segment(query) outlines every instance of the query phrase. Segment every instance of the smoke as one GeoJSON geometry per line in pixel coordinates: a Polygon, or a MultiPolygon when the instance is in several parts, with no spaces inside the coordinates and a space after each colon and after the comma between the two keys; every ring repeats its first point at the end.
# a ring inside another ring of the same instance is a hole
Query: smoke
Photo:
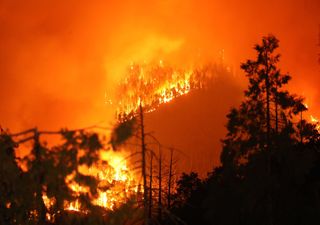
{"type": "Polygon", "coordinates": [[[134,1],[99,0],[87,1],[71,0],[67,1],[61,0],[1,0],[0,5],[0,86],[0,126],[16,131],[35,126],[45,129],[57,129],[61,127],[82,127],[100,122],[109,123],[114,120],[114,108],[104,103],[104,94],[114,96],[115,86],[120,79],[125,69],[130,63],[162,59],[178,66],[188,66],[205,62],[222,60],[234,68],[236,73],[240,74],[239,64],[249,58],[254,56],[253,45],[261,40],[262,36],[272,32],[280,39],[281,65],[284,72],[290,72],[294,78],[290,88],[297,93],[305,95],[311,110],[318,110],[320,106],[317,100],[320,96],[318,88],[320,81],[318,59],[319,47],[317,47],[320,21],[319,14],[320,2],[316,0],[257,1],[253,0],[216,0],[212,1],[198,0],[166,0],[158,1],[152,0],[134,1]]]}

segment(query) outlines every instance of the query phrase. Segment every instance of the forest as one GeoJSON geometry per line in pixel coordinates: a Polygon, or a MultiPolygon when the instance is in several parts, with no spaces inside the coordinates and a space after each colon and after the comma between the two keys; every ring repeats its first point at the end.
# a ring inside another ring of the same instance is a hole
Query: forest
{"type": "Polygon", "coordinates": [[[0,224],[7,225],[108,225],[159,224],[174,225],[178,224],[189,225],[308,225],[319,224],[320,218],[320,141],[319,124],[305,119],[304,115],[308,109],[303,96],[291,93],[286,86],[292,80],[290,75],[282,72],[278,66],[280,60],[279,41],[274,35],[266,35],[254,48],[256,57],[241,64],[241,69],[246,76],[248,86],[244,92],[241,104],[232,108],[227,115],[226,134],[221,141],[220,165],[212,169],[205,178],[200,177],[196,171],[180,174],[177,181],[172,180],[172,147],[169,168],[161,167],[161,145],[153,135],[144,129],[144,109],[143,98],[139,98],[139,106],[136,111],[121,115],[121,119],[112,129],[111,136],[106,140],[89,128],[71,130],[45,131],[34,128],[18,133],[12,133],[6,128],[1,128],[0,139],[0,224]],[[124,188],[126,200],[108,209],[94,202],[100,192],[107,191],[117,184],[113,181],[99,182],[96,177],[89,173],[84,173],[81,168],[99,164],[108,167],[108,162],[103,161],[99,155],[101,151],[117,151],[134,138],[139,151],[132,153],[138,155],[137,170],[142,181],[133,193],[124,188]],[[50,147],[44,139],[49,135],[60,136],[63,142],[50,147]],[[17,156],[17,151],[22,145],[28,153],[23,157],[17,156]],[[147,145],[150,139],[158,144],[159,149],[147,145]],[[156,170],[156,175],[151,171],[156,170]]]}

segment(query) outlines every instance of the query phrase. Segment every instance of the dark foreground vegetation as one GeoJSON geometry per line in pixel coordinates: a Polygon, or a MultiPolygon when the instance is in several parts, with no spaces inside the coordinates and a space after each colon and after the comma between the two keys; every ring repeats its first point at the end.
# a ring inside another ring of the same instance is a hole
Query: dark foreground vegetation
{"type": "MultiPolygon", "coordinates": [[[[98,135],[81,130],[71,131],[64,130],[59,133],[64,140],[61,145],[50,148],[40,142],[39,136],[46,134],[35,129],[28,131],[31,136],[17,141],[17,137],[25,134],[12,134],[2,130],[0,138],[0,224],[141,224],[236,225],[301,225],[320,224],[320,137],[315,124],[311,124],[303,118],[307,109],[303,103],[303,98],[288,92],[284,87],[291,79],[289,75],[283,73],[276,67],[280,57],[275,51],[278,47],[278,41],[273,35],[262,38],[262,43],[255,46],[258,57],[254,60],[249,60],[241,65],[249,81],[244,100],[238,108],[233,108],[227,116],[228,120],[227,127],[228,133],[222,141],[221,166],[216,168],[203,180],[195,173],[183,174],[176,184],[175,193],[163,193],[163,197],[170,201],[163,201],[160,188],[159,197],[151,194],[150,197],[144,195],[144,204],[140,204],[138,198],[130,201],[112,212],[91,204],[90,200],[96,193],[97,188],[97,182],[93,177],[81,174],[78,170],[79,165],[91,165],[99,161],[98,152],[102,147],[98,135]],[[89,188],[89,192],[75,195],[66,183],[66,177],[72,174],[76,182],[89,188]],[[29,153],[25,158],[17,158],[16,151],[19,144],[30,139],[34,142],[29,153]],[[65,200],[71,201],[76,199],[80,200],[84,213],[65,211],[63,204],[65,200]],[[43,193],[55,200],[49,208],[44,205],[43,193]],[[48,219],[48,215],[54,216],[53,220],[48,219]]],[[[131,127],[120,126],[122,134],[126,137],[132,135],[131,127]]]]}
{"type": "Polygon", "coordinates": [[[196,174],[184,174],[179,182],[174,206],[171,210],[189,225],[204,224],[237,225],[252,224],[268,225],[275,224],[302,224],[319,224],[320,220],[320,143],[319,134],[315,126],[304,120],[303,114],[307,109],[304,105],[301,97],[289,93],[284,87],[290,79],[289,75],[283,74],[276,66],[280,56],[273,52],[278,46],[278,40],[273,36],[263,37],[262,44],[254,46],[258,56],[256,60],[249,60],[241,65],[249,80],[249,85],[245,93],[245,99],[238,108],[232,109],[228,115],[227,136],[222,140],[223,148],[221,155],[221,166],[213,170],[205,180],[200,180],[196,174]]]}

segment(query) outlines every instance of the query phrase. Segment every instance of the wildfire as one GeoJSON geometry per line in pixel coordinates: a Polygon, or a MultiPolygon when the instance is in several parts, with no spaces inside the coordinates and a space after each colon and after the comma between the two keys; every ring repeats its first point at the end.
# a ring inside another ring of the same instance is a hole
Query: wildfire
{"type": "MultiPolygon", "coordinates": [[[[112,210],[116,207],[128,201],[129,198],[138,194],[139,192],[139,184],[135,175],[129,168],[125,153],[121,152],[106,151],[102,151],[99,156],[105,163],[93,165],[91,168],[80,167],[79,169],[81,173],[94,176],[98,179],[98,197],[92,200],[92,204],[112,210]]],[[[71,175],[66,178],[66,182],[72,191],[77,194],[89,192],[88,188],[82,186],[73,181],[73,175],[71,175]]],[[[64,206],[65,210],[86,213],[86,212],[81,205],[80,201],[77,200],[69,202],[65,202],[64,206]]],[[[46,194],[43,194],[43,199],[46,206],[49,210],[53,205],[55,200],[47,197],[46,194]]],[[[52,215],[48,215],[48,219],[52,215]]]]}
{"type": "Polygon", "coordinates": [[[178,97],[188,94],[190,91],[203,88],[206,80],[212,77],[212,73],[209,73],[203,69],[202,70],[188,69],[176,69],[172,67],[164,65],[164,63],[161,59],[158,64],[141,64],[143,65],[133,64],[128,68],[127,73],[124,79],[120,84],[118,88],[118,93],[120,93],[117,100],[119,102],[116,115],[120,121],[135,116],[135,115],[139,108],[140,103],[143,105],[145,113],[153,111],[162,104],[167,103],[178,97]]]}
{"type": "MultiPolygon", "coordinates": [[[[211,67],[199,69],[178,69],[165,65],[161,59],[158,64],[145,64],[141,65],[135,64],[131,64],[128,69],[124,80],[119,84],[117,92],[121,94],[118,97],[117,116],[120,121],[135,116],[141,103],[144,108],[144,112],[149,112],[153,111],[162,104],[168,103],[176,98],[187,94],[194,90],[203,88],[208,82],[208,78],[212,78],[213,71],[211,67]]],[[[100,158],[103,163],[98,163],[89,168],[79,168],[79,171],[83,174],[94,176],[98,179],[98,196],[92,200],[92,204],[112,210],[124,203],[130,198],[140,193],[140,185],[137,178],[138,176],[130,169],[124,153],[120,152],[106,151],[100,152],[100,158]]],[[[71,190],[77,195],[90,191],[73,181],[75,177],[69,176],[66,181],[71,190]]],[[[80,201],[76,200],[71,202],[65,202],[65,210],[85,212],[81,205],[80,201]]],[[[48,199],[44,194],[44,202],[49,209],[54,199],[48,199]]],[[[105,94],[106,103],[111,104],[116,101],[107,100],[107,94],[105,94]]]]}
{"type": "MultiPolygon", "coordinates": [[[[310,120],[309,121],[313,124],[315,124],[316,128],[318,131],[319,133],[320,131],[320,125],[319,121],[315,116],[311,115],[310,116],[310,120]]],[[[309,110],[309,104],[305,103],[304,102],[304,106],[309,110]]]]}
{"type": "Polygon", "coordinates": [[[95,173],[100,182],[99,185],[104,186],[108,185],[107,190],[98,190],[99,197],[94,200],[94,204],[107,208],[112,209],[117,206],[126,202],[133,195],[137,194],[138,190],[138,183],[134,173],[130,171],[128,167],[126,158],[123,154],[116,152],[109,151],[101,152],[101,159],[108,162],[108,166],[104,167],[92,168],[91,169],[90,173],[95,173]]]}
{"type": "Polygon", "coordinates": [[[79,201],[77,199],[76,201],[68,203],[66,203],[65,208],[65,210],[80,212],[81,211],[80,209],[81,205],[79,201]]]}
{"type": "Polygon", "coordinates": [[[316,129],[320,132],[320,127],[319,120],[315,117],[311,115],[310,118],[311,122],[315,124],[316,125],[316,129]]]}
{"type": "MultiPolygon", "coordinates": [[[[89,191],[88,188],[86,188],[80,185],[74,181],[73,180],[73,176],[75,175],[71,175],[66,178],[66,181],[71,190],[77,194],[78,195],[81,193],[85,193],[89,191]]],[[[78,199],[77,200],[70,202],[65,202],[64,205],[65,210],[74,211],[80,212],[81,210],[81,204],[78,199]]]]}

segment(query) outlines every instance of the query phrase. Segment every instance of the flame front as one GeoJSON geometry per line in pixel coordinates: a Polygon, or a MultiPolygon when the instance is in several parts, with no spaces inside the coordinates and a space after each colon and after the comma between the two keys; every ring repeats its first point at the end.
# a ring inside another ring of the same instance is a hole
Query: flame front
{"type": "Polygon", "coordinates": [[[169,66],[165,66],[162,60],[157,64],[144,64],[140,65],[136,64],[132,64],[128,69],[125,79],[121,82],[118,88],[118,93],[120,93],[117,100],[119,103],[117,109],[117,116],[120,121],[131,118],[135,115],[139,108],[140,102],[143,106],[145,112],[150,112],[155,110],[159,105],[167,103],[178,97],[188,94],[190,91],[203,88],[206,80],[212,77],[211,73],[207,73],[203,70],[187,69],[176,69],[169,66]]]}

